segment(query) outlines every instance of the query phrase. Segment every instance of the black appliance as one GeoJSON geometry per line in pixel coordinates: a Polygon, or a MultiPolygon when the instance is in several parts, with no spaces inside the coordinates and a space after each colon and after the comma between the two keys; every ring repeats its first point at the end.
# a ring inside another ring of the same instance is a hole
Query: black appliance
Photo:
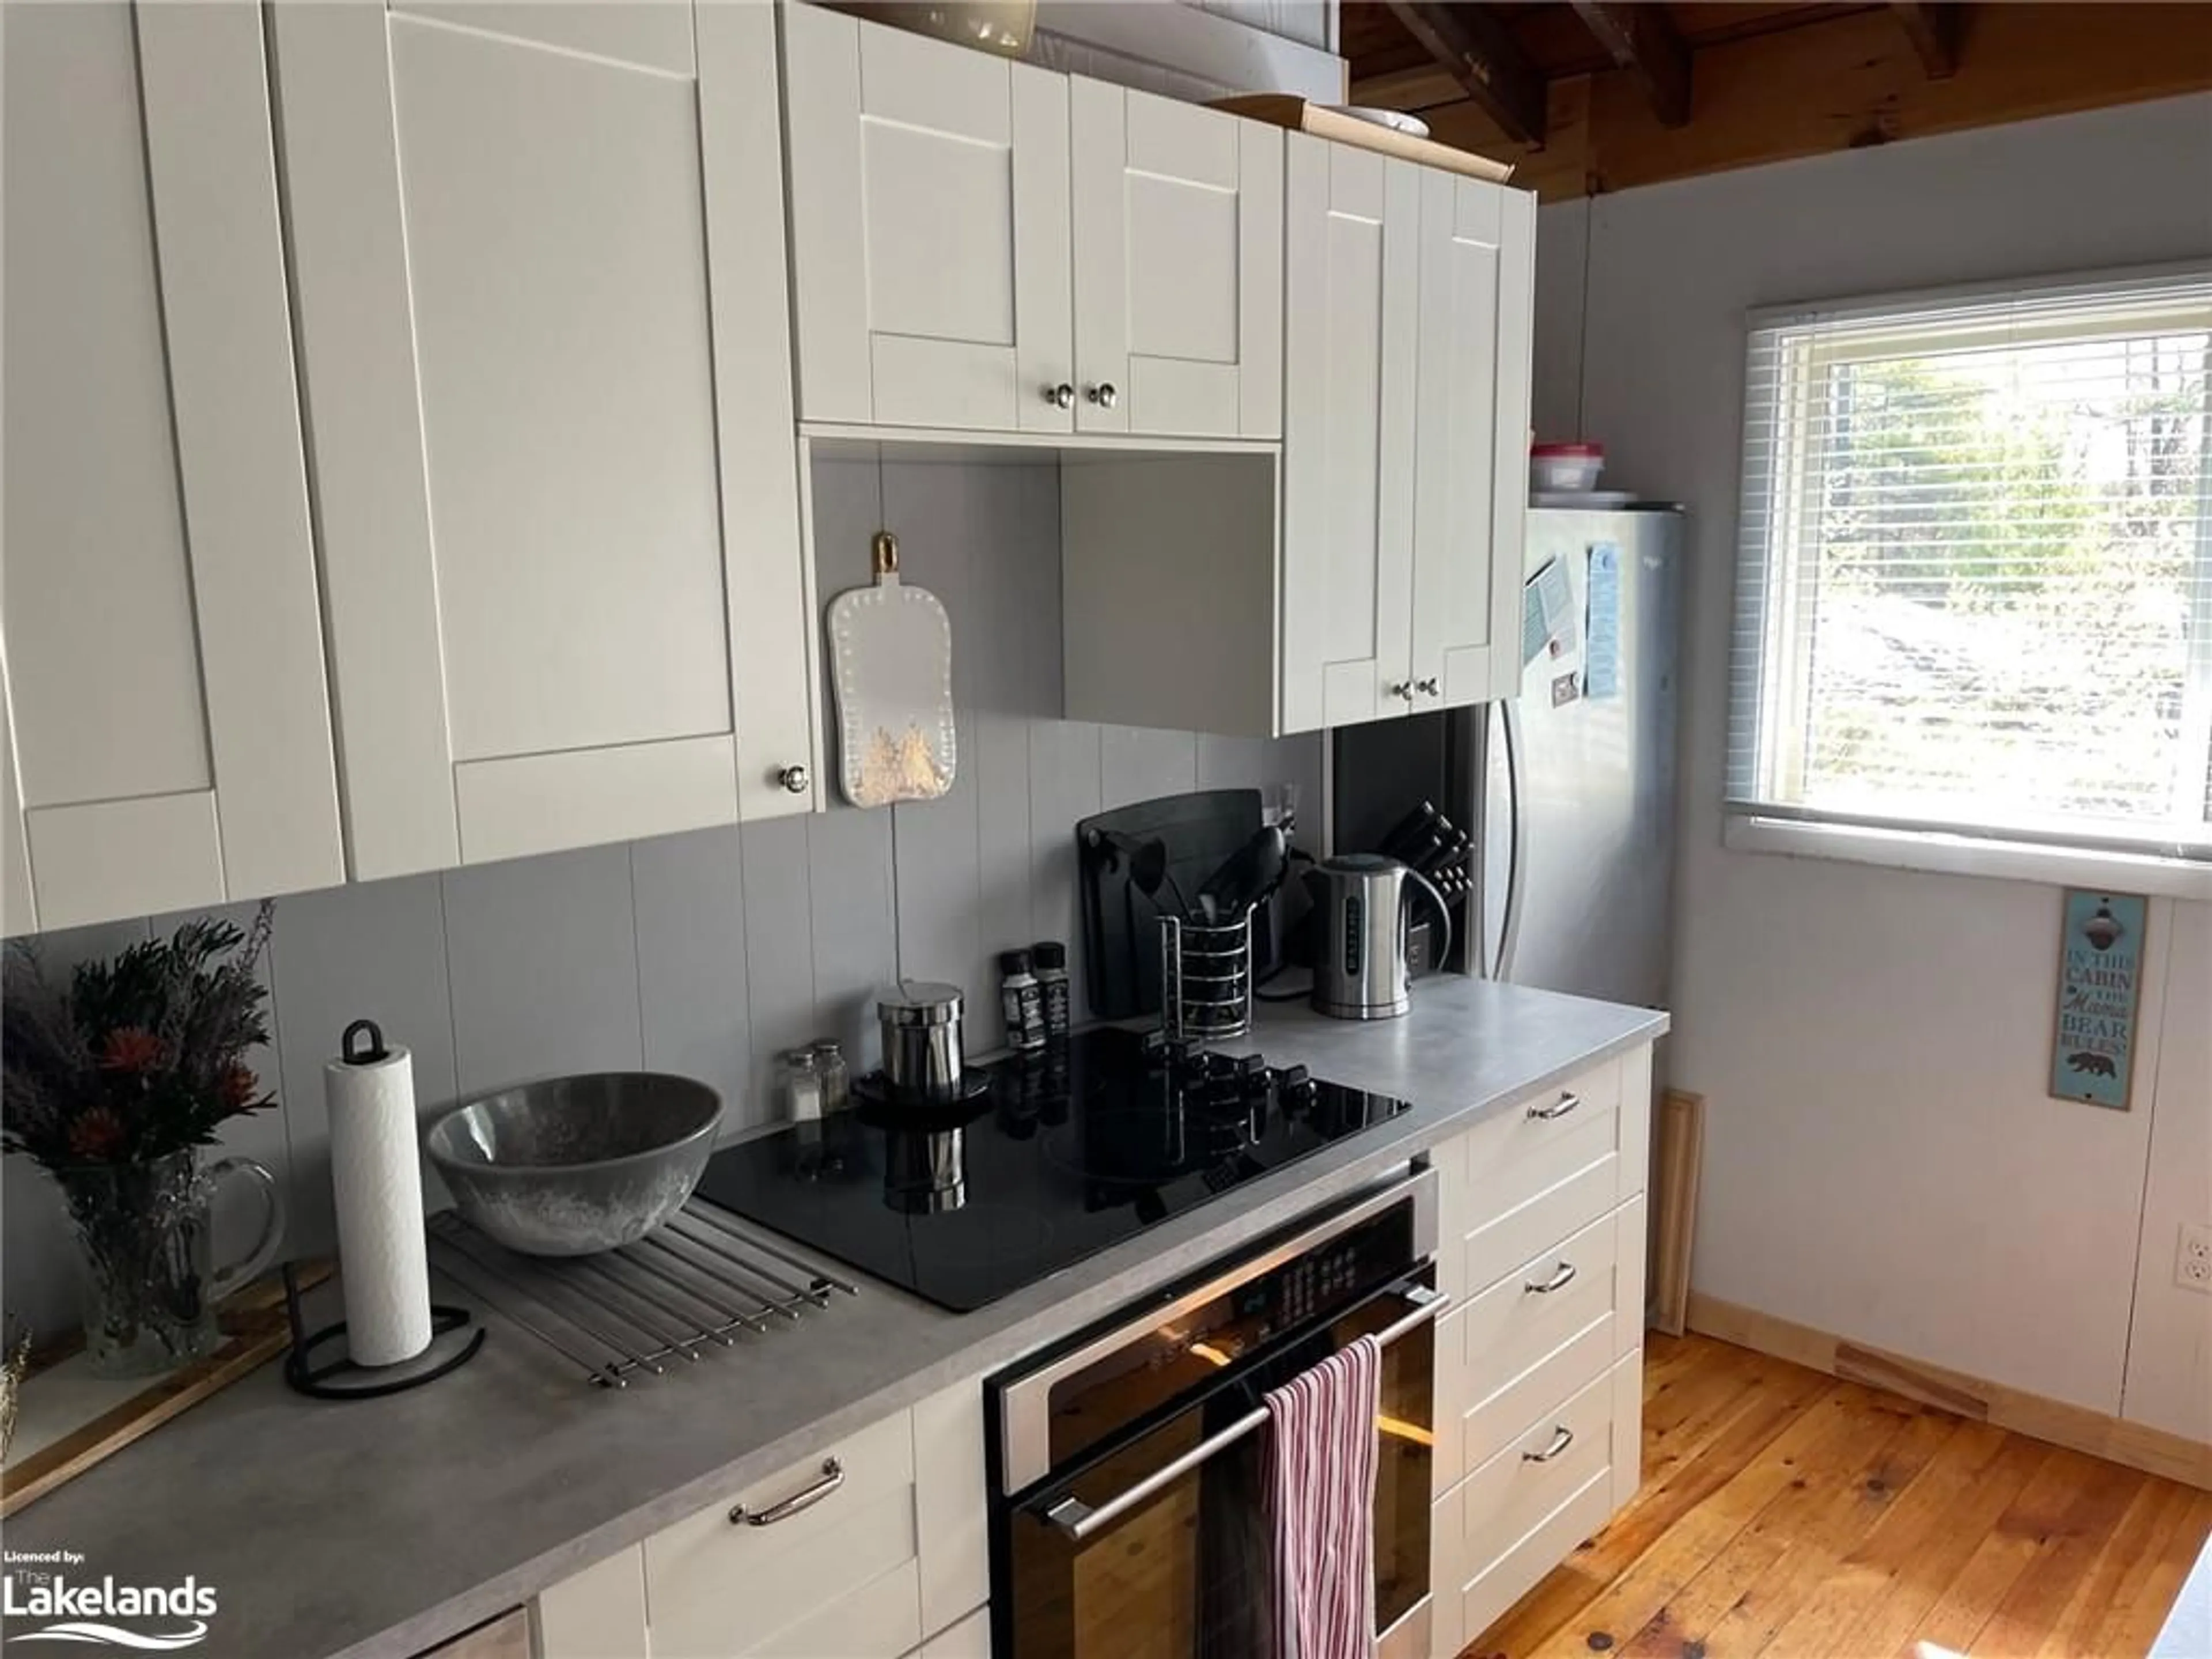
{"type": "MultiPolygon", "coordinates": [[[[1262,795],[1257,788],[1198,791],[1126,805],[1078,821],[1076,829],[1087,999],[1091,1012],[1099,1019],[1119,1020],[1162,1012],[1159,920],[1165,915],[1199,921],[1200,896],[1210,880],[1249,846],[1263,824],[1262,795]]],[[[1270,915],[1263,910],[1255,939],[1255,970],[1264,976],[1274,959],[1270,915]]]]}
{"type": "Polygon", "coordinates": [[[1085,1032],[1040,1055],[1012,1058],[988,1067],[989,1089],[963,1110],[848,1110],[729,1147],[709,1160],[697,1196],[955,1311],[980,1307],[1221,1193],[1409,1109],[1406,1102],[1309,1078],[1304,1067],[1271,1068],[1258,1054],[1238,1058],[1165,1042],[1159,1035],[1106,1027],[1085,1032]]]}
{"type": "Polygon", "coordinates": [[[1271,1571],[1262,1505],[1265,1394],[1364,1335],[1383,1346],[1373,1536],[1377,1659],[1427,1659],[1437,1320],[1449,1300],[1433,1288],[1437,1176],[1424,1171],[1297,1224],[1281,1236],[987,1382],[994,1653],[1005,1659],[1119,1659],[1137,1650],[1160,1659],[1240,1659],[1268,1650],[1271,1571]]]}

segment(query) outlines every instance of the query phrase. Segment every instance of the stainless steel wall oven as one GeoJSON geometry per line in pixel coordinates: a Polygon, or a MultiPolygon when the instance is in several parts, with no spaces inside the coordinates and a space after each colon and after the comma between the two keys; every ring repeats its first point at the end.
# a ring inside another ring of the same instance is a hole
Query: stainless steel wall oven
{"type": "Polygon", "coordinates": [[[1302,1221],[1257,1248],[1003,1373],[988,1383],[994,1654],[1001,1659],[1249,1659],[1266,1651],[1272,1590],[1262,1504],[1263,1395],[1364,1334],[1383,1342],[1374,1541],[1378,1659],[1427,1653],[1435,1322],[1447,1299],[1435,1290],[1436,1177],[1421,1170],[1302,1221]]]}

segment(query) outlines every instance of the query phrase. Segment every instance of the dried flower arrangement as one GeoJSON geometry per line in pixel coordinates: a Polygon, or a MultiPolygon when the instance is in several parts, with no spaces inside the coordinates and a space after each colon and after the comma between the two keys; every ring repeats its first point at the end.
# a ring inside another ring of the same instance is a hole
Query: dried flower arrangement
{"type": "Polygon", "coordinates": [[[4,1071],[0,1079],[0,1151],[26,1154],[52,1172],[149,1162],[184,1149],[213,1143],[224,1120],[273,1103],[242,1055],[267,1039],[266,992],[255,973],[271,927],[273,906],[264,901],[249,931],[212,918],[186,921],[169,939],[134,945],[110,960],[77,965],[65,987],[48,978],[32,940],[9,946],[0,1014],[4,1071]]]}
{"type": "Polygon", "coordinates": [[[0,1459],[4,1459],[12,1440],[20,1407],[21,1386],[28,1371],[33,1335],[27,1327],[21,1327],[11,1315],[0,1321],[0,1331],[4,1331],[4,1342],[0,1342],[0,1459]]]}

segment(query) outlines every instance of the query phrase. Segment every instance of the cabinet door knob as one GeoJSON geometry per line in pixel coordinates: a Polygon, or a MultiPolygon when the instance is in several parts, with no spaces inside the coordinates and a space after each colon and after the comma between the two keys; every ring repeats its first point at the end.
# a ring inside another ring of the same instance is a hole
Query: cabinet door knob
{"type": "Polygon", "coordinates": [[[1075,399],[1075,390],[1071,383],[1063,382],[1044,387],[1043,395],[1048,404],[1062,410],[1071,409],[1075,399]]]}
{"type": "Polygon", "coordinates": [[[1440,683],[1437,678],[1425,678],[1415,681],[1415,688],[1421,695],[1432,697],[1439,695],[1440,683]]]}
{"type": "Polygon", "coordinates": [[[1118,400],[1118,392],[1110,381],[1092,385],[1087,389],[1086,395],[1090,402],[1102,408],[1109,410],[1115,407],[1118,400]]]}
{"type": "Polygon", "coordinates": [[[1398,682],[1391,684],[1389,689],[1389,696],[1409,703],[1413,701],[1414,694],[1413,684],[1408,682],[1398,682]]]}
{"type": "Polygon", "coordinates": [[[804,763],[786,766],[777,773],[777,781],[786,791],[793,794],[806,793],[811,786],[811,773],[804,763]]]}

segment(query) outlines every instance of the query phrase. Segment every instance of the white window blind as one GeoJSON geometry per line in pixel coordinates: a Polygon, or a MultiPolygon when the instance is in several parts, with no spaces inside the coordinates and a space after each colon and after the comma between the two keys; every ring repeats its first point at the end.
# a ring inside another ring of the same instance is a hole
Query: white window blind
{"type": "Polygon", "coordinates": [[[2189,272],[1757,313],[1749,331],[1729,780],[1730,809],[1743,814],[2212,860],[2212,272],[2189,272]]]}

